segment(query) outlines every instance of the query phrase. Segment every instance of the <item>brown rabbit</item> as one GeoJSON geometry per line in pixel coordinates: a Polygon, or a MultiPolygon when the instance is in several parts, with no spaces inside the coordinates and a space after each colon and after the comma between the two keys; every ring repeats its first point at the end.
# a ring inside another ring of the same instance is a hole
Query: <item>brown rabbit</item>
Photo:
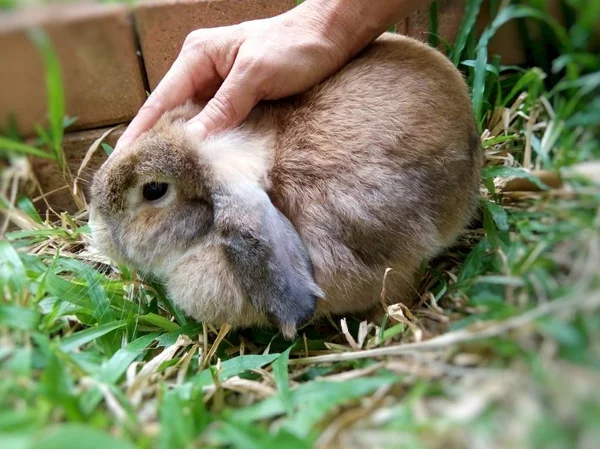
{"type": "Polygon", "coordinates": [[[242,126],[201,141],[187,134],[184,124],[203,107],[190,102],[170,112],[129,148],[113,154],[97,173],[93,182],[90,221],[93,238],[102,252],[164,281],[171,299],[187,314],[200,321],[241,327],[274,324],[288,337],[294,337],[298,326],[323,315],[367,311],[379,305],[385,277],[385,301],[409,303],[415,294],[413,285],[419,265],[451,244],[469,221],[476,207],[482,154],[467,89],[462,76],[440,52],[407,37],[387,33],[378,38],[337,74],[305,93],[285,100],[260,103],[242,126]]]}

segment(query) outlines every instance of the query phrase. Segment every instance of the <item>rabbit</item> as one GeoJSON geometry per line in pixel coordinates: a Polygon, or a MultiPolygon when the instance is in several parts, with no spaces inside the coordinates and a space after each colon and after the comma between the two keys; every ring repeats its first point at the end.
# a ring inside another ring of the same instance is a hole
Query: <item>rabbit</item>
{"type": "Polygon", "coordinates": [[[111,155],[94,176],[91,194],[89,223],[93,241],[102,253],[163,282],[172,301],[189,317],[218,326],[227,323],[234,328],[274,326],[288,339],[294,338],[301,327],[327,315],[366,314],[386,304],[413,303],[420,266],[451,245],[474,217],[478,201],[482,151],[466,83],[461,74],[441,52],[407,36],[384,32],[337,73],[303,94],[280,100],[260,102],[241,125],[202,139],[188,133],[185,122],[200,112],[204,104],[190,101],[168,112],[133,144],[111,155]]]}

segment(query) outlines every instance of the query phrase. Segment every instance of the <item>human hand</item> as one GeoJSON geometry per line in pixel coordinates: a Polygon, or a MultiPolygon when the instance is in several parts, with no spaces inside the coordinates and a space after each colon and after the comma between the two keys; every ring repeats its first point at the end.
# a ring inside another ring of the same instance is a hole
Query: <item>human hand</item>
{"type": "Polygon", "coordinates": [[[393,22],[419,5],[422,0],[380,0],[376,9],[369,0],[306,0],[300,5],[281,15],[231,26],[196,30],[188,35],[177,59],[117,143],[116,151],[131,144],[139,135],[152,127],[162,114],[192,98],[209,101],[202,112],[188,122],[189,129],[201,138],[218,130],[230,128],[242,122],[259,101],[280,99],[309,89],[337,71],[365,46],[379,35],[393,22]]]}
{"type": "Polygon", "coordinates": [[[202,112],[188,122],[189,128],[199,136],[205,136],[219,129],[230,128],[242,122],[259,101],[278,99],[299,93],[313,86],[333,73],[344,64],[346,56],[336,43],[323,34],[319,26],[308,20],[299,21],[291,11],[280,16],[224,27],[197,30],[189,34],[176,61],[146,102],[119,141],[116,149],[125,147],[156,122],[163,113],[191,98],[209,100],[202,112]]]}

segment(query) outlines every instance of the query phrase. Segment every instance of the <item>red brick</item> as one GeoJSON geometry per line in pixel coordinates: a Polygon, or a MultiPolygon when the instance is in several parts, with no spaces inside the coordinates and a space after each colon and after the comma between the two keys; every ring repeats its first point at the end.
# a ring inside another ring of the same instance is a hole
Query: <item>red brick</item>
{"type": "Polygon", "coordinates": [[[26,135],[32,134],[35,124],[46,124],[46,94],[43,61],[40,53],[28,38],[25,29],[33,25],[41,25],[48,35],[55,49],[60,62],[65,86],[66,114],[79,117],[73,129],[90,128],[127,121],[133,117],[145,99],[145,93],[139,61],[136,52],[135,35],[131,18],[126,5],[89,5],[55,5],[37,9],[28,9],[0,16],[0,58],[2,65],[0,72],[0,123],[4,124],[9,113],[15,115],[21,131],[26,135]]]}
{"type": "Polygon", "coordinates": [[[169,0],[141,3],[136,7],[135,17],[150,88],[154,89],[176,59],[187,34],[196,29],[232,25],[246,21],[274,16],[293,8],[296,4],[296,0],[169,0]]]}
{"type": "MultiPolygon", "coordinates": [[[[65,177],[55,161],[32,157],[30,160],[32,168],[40,185],[41,190],[44,194],[48,194],[44,200],[39,200],[34,203],[40,212],[44,214],[47,209],[46,201],[53,210],[58,213],[65,211],[72,213],[78,212],[78,208],[71,194],[71,190],[67,187],[73,184],[66,182],[65,177]]],[[[63,141],[63,149],[67,165],[73,178],[77,175],[79,169],[91,145],[111,127],[99,129],[75,132],[66,134],[63,141]]],[[[82,172],[81,181],[77,183],[83,190],[89,202],[89,188],[93,174],[106,159],[106,152],[99,146],[93,156],[82,172]]],[[[114,147],[118,139],[124,131],[124,127],[120,127],[111,132],[102,142],[114,147]]],[[[37,198],[41,193],[37,191],[29,194],[37,198]]]]}

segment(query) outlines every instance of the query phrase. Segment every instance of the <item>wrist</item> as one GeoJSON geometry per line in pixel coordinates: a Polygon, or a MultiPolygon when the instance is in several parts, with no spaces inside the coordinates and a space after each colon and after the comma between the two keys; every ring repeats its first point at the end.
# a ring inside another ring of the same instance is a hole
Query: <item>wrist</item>
{"type": "Polygon", "coordinates": [[[394,22],[394,18],[402,8],[393,6],[402,4],[404,0],[376,0],[382,4],[375,8],[371,1],[359,0],[306,0],[292,10],[295,23],[306,23],[316,32],[319,38],[333,47],[340,64],[344,64],[385,31],[394,22]]]}
{"type": "Polygon", "coordinates": [[[302,33],[304,38],[314,41],[329,57],[330,62],[335,66],[340,67],[349,61],[367,42],[361,45],[361,41],[366,40],[362,36],[364,32],[357,33],[356,25],[360,22],[356,18],[361,14],[361,10],[354,8],[354,3],[360,3],[353,0],[306,0],[299,5],[285,14],[288,22],[291,26],[302,33]],[[342,6],[343,2],[348,3],[342,6]]]}
{"type": "Polygon", "coordinates": [[[424,4],[429,4],[429,0],[306,0],[289,12],[293,17],[293,23],[308,23],[316,32],[319,38],[333,47],[340,64],[345,64],[366,46],[399,20],[405,17],[424,4]]]}

